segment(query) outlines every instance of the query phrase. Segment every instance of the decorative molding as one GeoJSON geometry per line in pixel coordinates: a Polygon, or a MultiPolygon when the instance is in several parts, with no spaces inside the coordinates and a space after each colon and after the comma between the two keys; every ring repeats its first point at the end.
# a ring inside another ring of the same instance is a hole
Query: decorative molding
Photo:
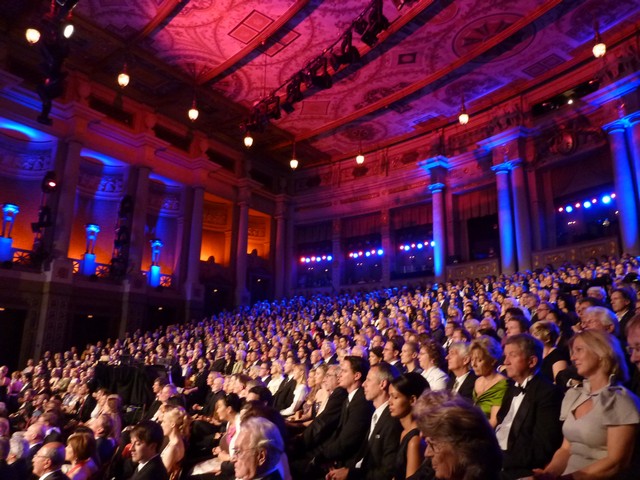
{"type": "Polygon", "coordinates": [[[99,198],[120,198],[124,191],[124,174],[119,174],[103,175],[84,172],[80,172],[78,182],[78,191],[86,195],[99,198]]]}

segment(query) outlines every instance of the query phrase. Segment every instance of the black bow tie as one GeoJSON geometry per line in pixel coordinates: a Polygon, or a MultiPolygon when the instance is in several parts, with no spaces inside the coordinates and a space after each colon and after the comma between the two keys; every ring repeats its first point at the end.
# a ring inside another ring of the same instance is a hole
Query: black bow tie
{"type": "Polygon", "coordinates": [[[522,394],[526,394],[527,387],[525,386],[526,387],[519,386],[514,384],[513,387],[516,393],[516,395],[522,394]]]}

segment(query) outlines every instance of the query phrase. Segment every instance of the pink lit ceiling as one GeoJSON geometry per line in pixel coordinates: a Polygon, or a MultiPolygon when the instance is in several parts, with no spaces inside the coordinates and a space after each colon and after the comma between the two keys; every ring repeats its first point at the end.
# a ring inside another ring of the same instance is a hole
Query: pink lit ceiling
{"type": "MultiPolygon", "coordinates": [[[[589,58],[596,20],[605,39],[620,39],[631,34],[640,19],[640,0],[416,0],[397,10],[392,0],[383,0],[383,11],[391,25],[372,49],[354,33],[354,43],[362,57],[360,63],[332,72],[333,86],[323,91],[314,87],[303,91],[304,98],[290,115],[283,112],[281,119],[272,121],[264,133],[255,134],[257,150],[282,161],[289,153],[294,137],[300,146],[302,165],[344,158],[363,148],[386,144],[455,120],[463,96],[469,110],[523,90],[529,84],[576,61],[589,58]]],[[[184,121],[195,91],[202,114],[195,127],[238,148],[242,137],[239,125],[246,119],[252,106],[271,92],[284,97],[287,80],[335,43],[372,0],[80,0],[74,12],[79,34],[68,63],[100,82],[115,86],[115,77],[126,60],[133,78],[127,94],[151,103],[157,110],[184,121]]]]}

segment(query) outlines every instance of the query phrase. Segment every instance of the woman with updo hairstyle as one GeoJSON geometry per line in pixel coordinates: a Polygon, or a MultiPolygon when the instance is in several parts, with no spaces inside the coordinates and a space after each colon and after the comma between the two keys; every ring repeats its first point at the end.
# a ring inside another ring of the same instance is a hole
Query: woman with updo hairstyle
{"type": "Polygon", "coordinates": [[[370,366],[373,366],[379,363],[383,360],[383,348],[378,346],[370,349],[369,354],[369,360],[370,366]]]}
{"type": "Polygon", "coordinates": [[[161,424],[164,435],[168,440],[167,444],[160,454],[163,463],[171,479],[179,473],[181,461],[184,459],[186,449],[185,440],[188,434],[190,422],[186,411],[181,406],[163,405],[163,412],[161,424]]]}
{"type": "Polygon", "coordinates": [[[418,399],[429,386],[427,381],[421,374],[414,372],[409,372],[392,380],[389,389],[389,412],[392,417],[399,420],[403,429],[401,433],[400,442],[396,456],[394,475],[394,480],[405,480],[417,478],[417,473],[424,459],[425,443],[420,437],[420,433],[412,414],[412,409],[418,399]]]}
{"type": "MultiPolygon", "coordinates": [[[[609,333],[594,329],[587,329],[576,334],[570,341],[571,357],[578,374],[585,379],[582,384],[567,391],[562,404],[560,418],[563,422],[564,441],[544,470],[534,469],[534,477],[542,479],[558,479],[589,478],[608,479],[617,478],[630,464],[635,444],[640,416],[640,399],[620,384],[628,379],[626,362],[618,340],[609,333]]],[[[627,478],[637,478],[637,473],[627,478]]]]}
{"type": "Polygon", "coordinates": [[[473,340],[470,346],[469,353],[471,360],[471,366],[477,376],[473,391],[472,397],[474,404],[480,408],[486,415],[492,427],[497,426],[497,414],[500,408],[508,386],[506,378],[497,371],[498,365],[502,357],[502,349],[498,341],[491,337],[484,335],[473,340]]]}
{"type": "Polygon", "coordinates": [[[96,443],[92,434],[87,432],[77,432],[68,437],[65,452],[65,458],[70,464],[66,473],[70,480],[88,480],[99,470],[92,458],[95,453],[96,447],[96,443]]]}
{"type": "Polygon", "coordinates": [[[534,323],[529,329],[532,335],[543,343],[543,358],[540,369],[540,373],[550,381],[554,383],[558,373],[564,370],[568,367],[568,359],[562,350],[557,348],[557,344],[560,334],[558,326],[553,322],[545,320],[534,323]]]}
{"type": "Polygon", "coordinates": [[[435,477],[442,480],[499,480],[502,462],[502,455],[493,429],[489,424],[484,413],[477,407],[460,398],[453,398],[440,403],[436,402],[431,408],[421,405],[416,410],[416,421],[427,443],[426,456],[430,458],[435,477]]]}

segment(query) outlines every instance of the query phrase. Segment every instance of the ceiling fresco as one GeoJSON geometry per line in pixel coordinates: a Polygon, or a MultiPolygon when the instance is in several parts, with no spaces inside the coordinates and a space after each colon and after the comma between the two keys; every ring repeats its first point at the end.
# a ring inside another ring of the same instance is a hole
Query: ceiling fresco
{"type": "MultiPolygon", "coordinates": [[[[292,141],[298,142],[302,165],[332,161],[427,130],[431,126],[454,122],[463,100],[468,110],[517,93],[554,71],[561,72],[578,59],[589,59],[596,23],[605,41],[631,35],[640,20],[640,0],[404,0],[379,0],[80,0],[72,13],[77,25],[67,66],[85,72],[91,79],[117,89],[115,78],[126,61],[132,81],[123,94],[147,102],[159,112],[188,123],[185,116],[195,95],[201,114],[193,127],[240,149],[243,133],[241,129],[258,103],[276,95],[284,103],[291,80],[313,61],[339,53],[343,36],[363,12],[369,28],[371,5],[380,5],[389,26],[367,45],[354,29],[352,44],[358,51],[361,60],[336,68],[327,65],[332,87],[301,86],[301,98],[289,113],[282,111],[279,119],[270,118],[263,132],[254,133],[256,149],[282,162],[290,153],[292,141]]],[[[7,14],[6,31],[17,40],[23,28],[47,8],[47,1],[16,2],[1,0],[7,14]]]]}

